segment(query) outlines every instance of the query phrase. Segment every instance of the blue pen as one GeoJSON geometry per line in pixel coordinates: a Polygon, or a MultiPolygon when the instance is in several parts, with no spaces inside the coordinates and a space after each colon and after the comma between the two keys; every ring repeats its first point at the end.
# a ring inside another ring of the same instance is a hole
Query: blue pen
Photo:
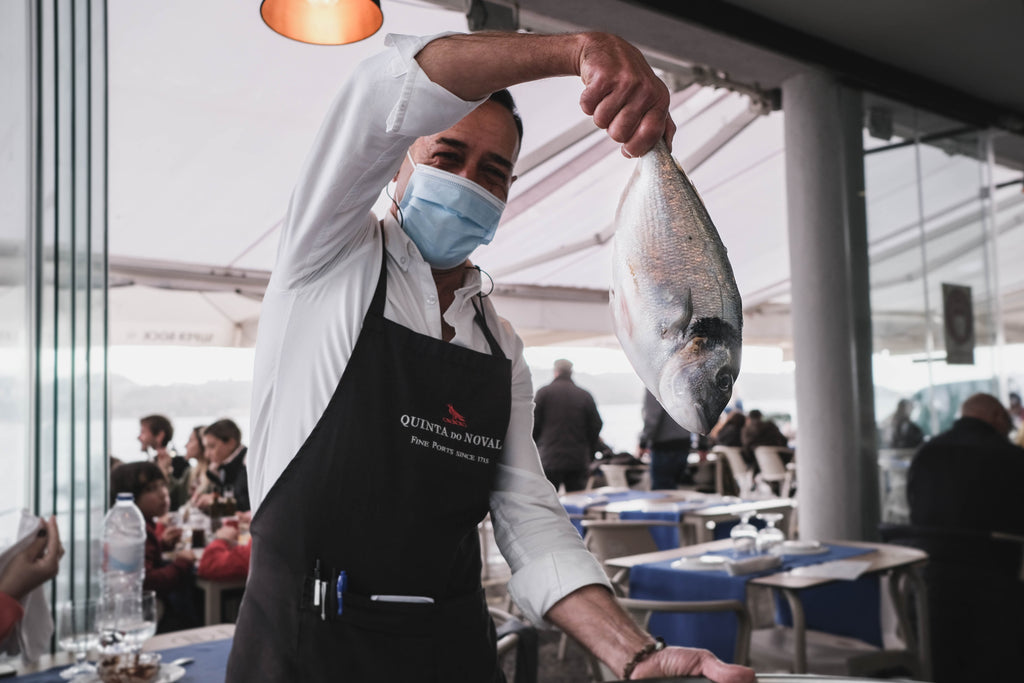
{"type": "Polygon", "coordinates": [[[343,609],[343,594],[347,587],[347,573],[343,570],[339,572],[339,573],[336,585],[337,611],[337,615],[342,615],[343,609]]]}

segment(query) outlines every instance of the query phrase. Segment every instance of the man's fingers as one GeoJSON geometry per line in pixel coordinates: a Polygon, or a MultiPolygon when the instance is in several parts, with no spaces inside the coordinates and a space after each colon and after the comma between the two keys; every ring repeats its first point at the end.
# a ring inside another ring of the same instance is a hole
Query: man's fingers
{"type": "Polygon", "coordinates": [[[664,137],[666,129],[667,111],[651,109],[645,114],[637,126],[623,144],[623,150],[629,157],[636,157],[641,156],[653,148],[657,141],[664,137]]]}

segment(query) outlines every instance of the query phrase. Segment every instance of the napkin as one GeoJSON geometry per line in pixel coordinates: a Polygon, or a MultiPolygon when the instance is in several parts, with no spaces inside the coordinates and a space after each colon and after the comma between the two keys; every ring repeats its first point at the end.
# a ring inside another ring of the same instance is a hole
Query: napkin
{"type": "MultiPolygon", "coordinates": [[[[24,615],[6,642],[0,645],[0,649],[10,655],[21,654],[23,658],[29,661],[36,661],[43,654],[49,651],[50,641],[54,631],[54,624],[45,593],[47,583],[43,583],[20,600],[24,615]]],[[[10,560],[18,553],[22,552],[35,538],[40,525],[40,519],[24,509],[12,509],[0,513],[0,547],[6,547],[0,556],[0,572],[3,572],[10,560]]]]}

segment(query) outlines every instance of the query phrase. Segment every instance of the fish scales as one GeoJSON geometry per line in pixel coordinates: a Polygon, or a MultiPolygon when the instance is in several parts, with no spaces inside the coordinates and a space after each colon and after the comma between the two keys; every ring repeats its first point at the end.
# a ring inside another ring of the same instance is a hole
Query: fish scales
{"type": "Polygon", "coordinates": [[[621,199],[616,216],[611,294],[613,325],[625,353],[643,382],[676,421],[691,431],[707,434],[731,397],[733,383],[738,375],[741,351],[742,304],[725,247],[699,195],[661,141],[652,151],[640,158],[621,199]]]}

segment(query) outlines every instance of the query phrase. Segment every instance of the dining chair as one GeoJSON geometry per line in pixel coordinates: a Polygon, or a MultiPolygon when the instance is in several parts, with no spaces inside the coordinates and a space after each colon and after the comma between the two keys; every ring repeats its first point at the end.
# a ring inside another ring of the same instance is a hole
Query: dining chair
{"type": "MultiPolygon", "coordinates": [[[[585,531],[584,546],[604,565],[604,561],[610,558],[653,552],[660,550],[650,530],[656,527],[678,527],[679,523],[665,520],[650,520],[586,519],[581,522],[585,531]]],[[[617,595],[625,596],[628,590],[628,570],[624,569],[613,570],[606,567],[606,571],[617,595]]]]}
{"type": "MultiPolygon", "coordinates": [[[[603,566],[606,559],[656,551],[660,549],[650,531],[654,527],[678,527],[678,523],[661,520],[652,520],[584,519],[581,523],[584,529],[584,545],[603,566]]],[[[616,596],[624,596],[628,591],[628,569],[619,569],[615,570],[604,567],[616,596]]],[[[560,639],[557,658],[563,661],[568,640],[567,634],[563,633],[560,639]]]]}
{"type": "Polygon", "coordinates": [[[629,488],[627,476],[628,465],[602,464],[600,468],[604,475],[608,486],[616,487],[629,488]]]}
{"type": "Polygon", "coordinates": [[[508,654],[515,653],[514,683],[525,681],[536,681],[539,661],[539,638],[536,627],[532,626],[508,612],[489,605],[488,610],[495,625],[497,636],[496,650],[499,661],[508,654]]]}
{"type": "Polygon", "coordinates": [[[772,446],[758,446],[753,450],[760,470],[756,478],[771,487],[773,493],[783,497],[791,497],[794,490],[794,481],[795,463],[791,462],[787,463],[782,458],[782,453],[794,454],[792,450],[784,447],[772,446]]]}
{"type": "MultiPolygon", "coordinates": [[[[734,663],[748,665],[749,658],[751,631],[751,618],[747,607],[742,601],[734,600],[678,601],[645,600],[617,597],[618,602],[644,631],[649,631],[649,623],[652,615],[657,614],[733,613],[737,620],[736,639],[734,663]]],[[[588,653],[592,674],[595,681],[619,681],[619,677],[596,658],[588,653]]]]}
{"type": "Polygon", "coordinates": [[[742,498],[750,495],[754,489],[754,475],[753,470],[744,460],[740,447],[716,445],[712,450],[719,459],[724,458],[726,462],[738,489],[737,495],[742,498]]]}

